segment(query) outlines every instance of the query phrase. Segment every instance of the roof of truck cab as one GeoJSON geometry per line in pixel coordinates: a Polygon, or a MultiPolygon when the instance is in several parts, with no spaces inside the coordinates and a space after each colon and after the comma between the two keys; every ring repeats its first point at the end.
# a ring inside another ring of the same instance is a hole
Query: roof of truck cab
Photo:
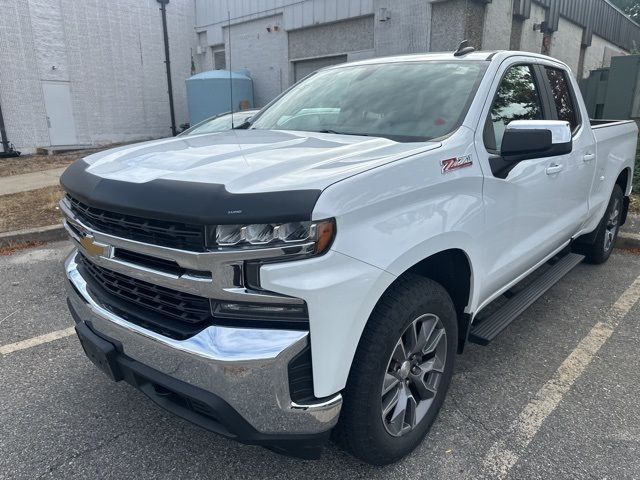
{"type": "Polygon", "coordinates": [[[410,54],[373,58],[351,62],[339,64],[327,67],[324,69],[331,69],[342,68],[346,66],[369,65],[389,63],[416,62],[435,61],[451,60],[452,61],[487,61],[492,60],[501,61],[508,57],[517,56],[527,56],[554,62],[566,66],[563,62],[551,57],[536,53],[521,51],[496,50],[490,51],[476,51],[463,55],[455,56],[453,52],[442,52],[432,53],[410,54]]]}

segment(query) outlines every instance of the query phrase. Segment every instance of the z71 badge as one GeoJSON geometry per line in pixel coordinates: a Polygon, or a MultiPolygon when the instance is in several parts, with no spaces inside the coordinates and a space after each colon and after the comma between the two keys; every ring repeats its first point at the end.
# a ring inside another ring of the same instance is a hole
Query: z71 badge
{"type": "Polygon", "coordinates": [[[442,166],[441,173],[443,174],[451,172],[455,170],[471,166],[473,163],[471,154],[467,155],[440,161],[442,166]]]}

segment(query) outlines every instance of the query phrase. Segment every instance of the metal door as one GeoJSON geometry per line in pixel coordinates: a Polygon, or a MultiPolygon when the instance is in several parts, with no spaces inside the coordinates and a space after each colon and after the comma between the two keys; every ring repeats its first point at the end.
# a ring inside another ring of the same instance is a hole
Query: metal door
{"type": "Polygon", "coordinates": [[[71,100],[70,85],[68,82],[42,82],[43,92],[51,145],[77,145],[77,138],[71,100]]]}

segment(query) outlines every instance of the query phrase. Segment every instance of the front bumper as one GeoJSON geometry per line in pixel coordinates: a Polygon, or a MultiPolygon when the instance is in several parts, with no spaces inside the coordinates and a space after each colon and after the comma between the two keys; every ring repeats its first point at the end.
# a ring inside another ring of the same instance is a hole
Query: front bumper
{"type": "Polygon", "coordinates": [[[123,377],[161,405],[179,415],[216,432],[246,443],[266,444],[278,449],[282,442],[302,445],[314,438],[323,441],[337,422],[342,402],[340,393],[314,404],[300,405],[290,401],[287,368],[290,361],[307,346],[309,333],[305,331],[235,328],[212,326],[186,340],[175,340],[150,331],[131,323],[107,310],[92,297],[77,267],[75,250],[65,263],[69,305],[80,328],[85,325],[97,337],[116,345],[118,364],[130,373],[123,377]],[[216,413],[215,427],[211,419],[170,407],[166,394],[161,402],[154,398],[155,384],[178,395],[188,395],[187,391],[196,391],[216,413]],[[162,386],[168,382],[174,386],[162,386]]]}

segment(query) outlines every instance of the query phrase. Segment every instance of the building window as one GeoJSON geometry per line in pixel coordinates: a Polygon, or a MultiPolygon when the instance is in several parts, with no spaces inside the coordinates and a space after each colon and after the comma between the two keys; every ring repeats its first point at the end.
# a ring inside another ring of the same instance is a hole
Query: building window
{"type": "Polygon", "coordinates": [[[226,57],[225,50],[223,49],[214,49],[213,52],[214,69],[217,70],[222,70],[226,69],[226,57]]]}
{"type": "Polygon", "coordinates": [[[198,46],[204,47],[205,46],[206,46],[207,39],[207,35],[206,31],[204,32],[199,32],[197,33],[198,41],[198,46]]]}

